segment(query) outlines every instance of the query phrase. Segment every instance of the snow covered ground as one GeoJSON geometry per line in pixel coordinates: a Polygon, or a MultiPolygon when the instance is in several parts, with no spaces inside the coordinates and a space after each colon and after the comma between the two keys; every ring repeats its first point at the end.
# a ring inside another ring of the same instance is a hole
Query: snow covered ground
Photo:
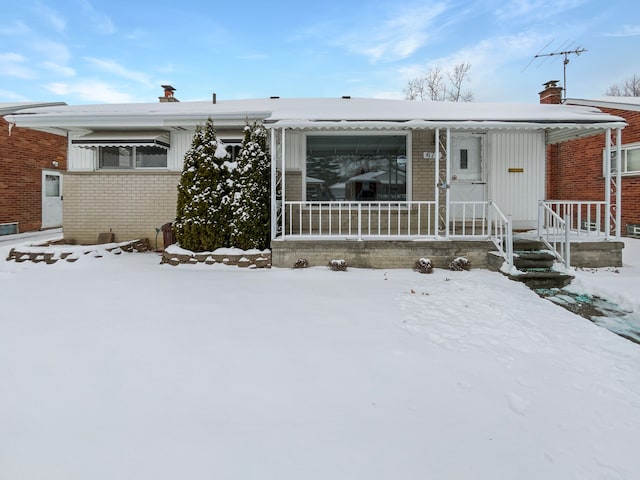
{"type": "MultiPolygon", "coordinates": [[[[640,478],[640,347],[539,297],[523,285],[486,270],[451,272],[438,269],[429,276],[406,270],[357,270],[335,273],[326,268],[254,270],[202,265],[173,267],[160,264],[157,254],[87,255],[73,263],[41,264],[5,262],[9,244],[0,243],[0,476],[3,480],[326,479],[459,479],[580,480],[640,478]]],[[[603,295],[639,312],[640,240],[627,239],[624,268],[580,271],[571,288],[603,295]]]]}

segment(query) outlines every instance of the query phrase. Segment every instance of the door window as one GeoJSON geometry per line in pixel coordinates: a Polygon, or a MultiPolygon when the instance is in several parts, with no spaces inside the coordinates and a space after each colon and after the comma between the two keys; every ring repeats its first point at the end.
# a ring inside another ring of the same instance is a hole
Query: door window
{"type": "Polygon", "coordinates": [[[60,177],[56,175],[45,175],[45,197],[60,197],[60,177]]]}

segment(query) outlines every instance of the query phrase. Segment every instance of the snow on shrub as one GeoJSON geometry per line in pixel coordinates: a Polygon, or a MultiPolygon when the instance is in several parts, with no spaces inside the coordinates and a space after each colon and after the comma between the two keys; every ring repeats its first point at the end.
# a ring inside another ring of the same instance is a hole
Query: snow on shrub
{"type": "Polygon", "coordinates": [[[457,257],[451,262],[449,266],[450,270],[455,271],[470,270],[471,266],[471,263],[467,258],[463,257],[457,257]]]}
{"type": "Polygon", "coordinates": [[[433,268],[431,260],[427,258],[420,258],[419,260],[415,262],[414,266],[414,270],[420,273],[424,273],[429,274],[433,273],[433,268]]]}
{"type": "Polygon", "coordinates": [[[294,269],[301,268],[307,268],[309,267],[309,263],[307,259],[303,258],[299,258],[294,264],[293,267],[294,269]]]}
{"type": "Polygon", "coordinates": [[[331,260],[328,264],[328,267],[333,271],[346,271],[348,266],[346,261],[341,259],[333,259],[335,260],[331,260]]]}

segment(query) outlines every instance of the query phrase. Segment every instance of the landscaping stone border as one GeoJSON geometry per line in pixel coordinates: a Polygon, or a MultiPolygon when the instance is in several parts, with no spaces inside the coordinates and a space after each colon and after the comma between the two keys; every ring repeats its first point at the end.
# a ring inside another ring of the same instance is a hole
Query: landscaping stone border
{"type": "Polygon", "coordinates": [[[268,250],[258,253],[248,253],[236,254],[209,252],[189,252],[177,253],[165,250],[162,254],[161,263],[176,266],[183,264],[194,264],[203,263],[209,265],[219,264],[233,266],[237,266],[241,268],[271,268],[271,254],[268,250]]]}
{"type": "Polygon", "coordinates": [[[123,252],[133,253],[138,252],[147,252],[151,250],[148,239],[138,239],[133,241],[100,245],[90,245],[86,246],[68,245],[68,250],[65,252],[65,245],[56,244],[34,245],[19,246],[11,249],[6,259],[8,261],[14,261],[19,263],[27,261],[38,263],[54,264],[61,260],[69,262],[74,262],[78,260],[81,255],[92,255],[97,258],[101,257],[103,253],[121,254],[123,252]]]}

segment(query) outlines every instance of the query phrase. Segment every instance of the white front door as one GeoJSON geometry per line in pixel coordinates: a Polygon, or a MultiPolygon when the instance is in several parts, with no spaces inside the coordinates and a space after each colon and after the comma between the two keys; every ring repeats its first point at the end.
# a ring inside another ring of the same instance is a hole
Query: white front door
{"type": "Polygon", "coordinates": [[[487,197],[486,178],[485,180],[483,165],[483,138],[479,135],[456,133],[452,133],[450,151],[451,158],[450,167],[450,201],[455,202],[465,201],[463,202],[485,201],[487,197]]]}
{"type": "Polygon", "coordinates": [[[62,227],[62,175],[57,171],[42,170],[42,228],[62,227]]]}

